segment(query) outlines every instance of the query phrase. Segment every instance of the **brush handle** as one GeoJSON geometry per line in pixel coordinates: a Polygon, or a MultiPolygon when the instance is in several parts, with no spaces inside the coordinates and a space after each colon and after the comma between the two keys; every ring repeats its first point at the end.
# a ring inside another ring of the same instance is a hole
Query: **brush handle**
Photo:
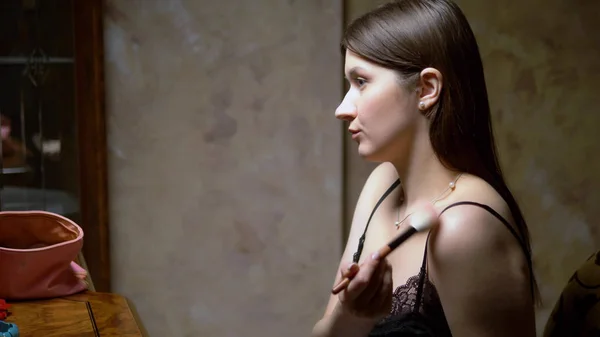
{"type": "Polygon", "coordinates": [[[350,279],[346,277],[332,289],[332,293],[333,295],[337,295],[339,293],[347,287],[350,281],[350,279]]]}
{"type": "Polygon", "coordinates": [[[397,248],[400,244],[407,240],[410,237],[418,231],[415,228],[411,226],[407,226],[405,231],[397,236],[390,242],[379,250],[380,255],[380,258],[384,258],[386,256],[392,251],[397,248]],[[386,248],[389,248],[389,251],[386,250],[386,248]]]}
{"type": "MultiPolygon", "coordinates": [[[[401,233],[386,245],[380,248],[377,252],[377,259],[383,259],[415,233],[427,231],[437,225],[439,221],[436,210],[434,208],[431,204],[425,204],[422,209],[414,213],[409,217],[408,221],[409,225],[404,228],[401,233]]],[[[350,278],[346,277],[332,289],[332,294],[336,295],[337,294],[347,287],[354,275],[350,278]]]]}
{"type": "MultiPolygon", "coordinates": [[[[411,226],[407,226],[405,230],[386,245],[380,248],[377,252],[378,259],[383,259],[388,255],[402,243],[418,231],[411,226]]],[[[351,279],[346,277],[332,289],[332,294],[336,295],[347,287],[351,279]]]]}

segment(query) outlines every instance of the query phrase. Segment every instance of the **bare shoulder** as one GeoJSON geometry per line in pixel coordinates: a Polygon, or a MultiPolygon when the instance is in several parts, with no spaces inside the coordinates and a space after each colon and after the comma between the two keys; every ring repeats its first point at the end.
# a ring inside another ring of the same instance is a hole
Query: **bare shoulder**
{"type": "Polygon", "coordinates": [[[494,188],[481,178],[470,176],[466,176],[458,182],[453,198],[449,203],[448,208],[441,214],[440,218],[442,225],[437,232],[438,236],[442,234],[449,239],[453,238],[465,243],[472,240],[472,244],[488,244],[487,240],[499,240],[505,238],[515,240],[510,231],[496,215],[500,215],[513,229],[515,225],[511,211],[507,203],[494,188]]]}
{"type": "Polygon", "coordinates": [[[388,163],[381,163],[371,173],[367,179],[362,189],[355,207],[354,215],[352,221],[350,236],[350,241],[357,241],[359,235],[358,233],[363,231],[370,213],[375,206],[377,202],[386,191],[398,178],[397,172],[392,164],[388,163]]]}
{"type": "Polygon", "coordinates": [[[379,199],[385,192],[398,178],[397,172],[391,163],[382,163],[375,168],[370,174],[366,180],[357,201],[355,208],[347,244],[352,246],[357,244],[360,235],[363,231],[370,214],[379,199]]]}
{"type": "Polygon", "coordinates": [[[368,203],[374,204],[381,196],[398,178],[397,171],[391,163],[385,162],[376,166],[367,179],[361,192],[361,196],[368,203]]]}
{"type": "Polygon", "coordinates": [[[464,181],[457,185],[456,194],[453,199],[456,204],[446,209],[440,216],[440,225],[433,234],[432,249],[436,251],[435,255],[441,261],[450,261],[448,257],[452,255],[455,263],[471,261],[475,263],[477,259],[494,256],[499,252],[506,253],[511,252],[516,258],[524,256],[519,242],[510,231],[516,229],[511,211],[507,203],[493,187],[479,177],[467,176],[464,181]]]}
{"type": "MultiPolygon", "coordinates": [[[[472,204],[463,204],[447,209],[440,217],[440,224],[432,234],[429,244],[431,278],[437,289],[453,333],[457,335],[500,336],[511,335],[507,329],[517,326],[522,327],[518,336],[531,336],[535,326],[529,268],[526,256],[519,242],[503,222],[486,209],[472,204]]],[[[510,227],[515,228],[509,207],[499,194],[487,182],[475,177],[467,177],[457,189],[452,202],[468,201],[487,206],[505,219],[510,227]]]]}

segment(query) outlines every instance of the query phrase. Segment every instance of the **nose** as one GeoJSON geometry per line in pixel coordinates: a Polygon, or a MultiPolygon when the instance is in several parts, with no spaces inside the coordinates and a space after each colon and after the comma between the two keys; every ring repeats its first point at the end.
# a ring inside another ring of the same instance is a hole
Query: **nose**
{"type": "Polygon", "coordinates": [[[342,120],[347,121],[351,121],[355,119],[357,114],[357,110],[355,102],[356,94],[351,88],[345,96],[343,100],[337,108],[335,112],[336,118],[342,120]]]}

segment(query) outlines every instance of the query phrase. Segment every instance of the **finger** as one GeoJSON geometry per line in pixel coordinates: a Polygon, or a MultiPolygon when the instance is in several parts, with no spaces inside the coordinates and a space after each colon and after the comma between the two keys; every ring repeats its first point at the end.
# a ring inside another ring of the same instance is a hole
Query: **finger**
{"type": "Polygon", "coordinates": [[[360,269],[357,263],[352,262],[345,268],[340,269],[340,273],[341,277],[334,287],[332,293],[340,296],[340,300],[343,300],[345,298],[339,293],[346,288],[350,280],[353,279],[360,269]]]}
{"type": "Polygon", "coordinates": [[[346,289],[347,297],[351,299],[356,299],[369,284],[373,275],[376,270],[380,260],[372,259],[368,259],[360,266],[360,270],[358,272],[350,282],[346,289]]]}
{"type": "Polygon", "coordinates": [[[364,289],[360,295],[356,300],[358,302],[362,305],[371,306],[372,300],[376,297],[380,290],[386,269],[385,261],[380,261],[377,266],[371,278],[368,286],[364,289]]]}
{"type": "Polygon", "coordinates": [[[345,269],[341,269],[340,271],[342,278],[352,278],[357,274],[360,269],[360,268],[357,263],[351,262],[345,269]]]}

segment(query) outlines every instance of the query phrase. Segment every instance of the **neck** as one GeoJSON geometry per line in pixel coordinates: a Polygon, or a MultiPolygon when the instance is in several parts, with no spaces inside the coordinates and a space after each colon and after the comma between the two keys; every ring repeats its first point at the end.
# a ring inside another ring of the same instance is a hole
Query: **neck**
{"type": "Polygon", "coordinates": [[[408,151],[409,155],[392,162],[402,183],[404,203],[405,207],[409,208],[416,203],[425,202],[429,202],[438,197],[449,185],[449,183],[455,180],[458,173],[446,168],[436,156],[427,136],[426,141],[416,142],[410,151],[408,151]]]}

